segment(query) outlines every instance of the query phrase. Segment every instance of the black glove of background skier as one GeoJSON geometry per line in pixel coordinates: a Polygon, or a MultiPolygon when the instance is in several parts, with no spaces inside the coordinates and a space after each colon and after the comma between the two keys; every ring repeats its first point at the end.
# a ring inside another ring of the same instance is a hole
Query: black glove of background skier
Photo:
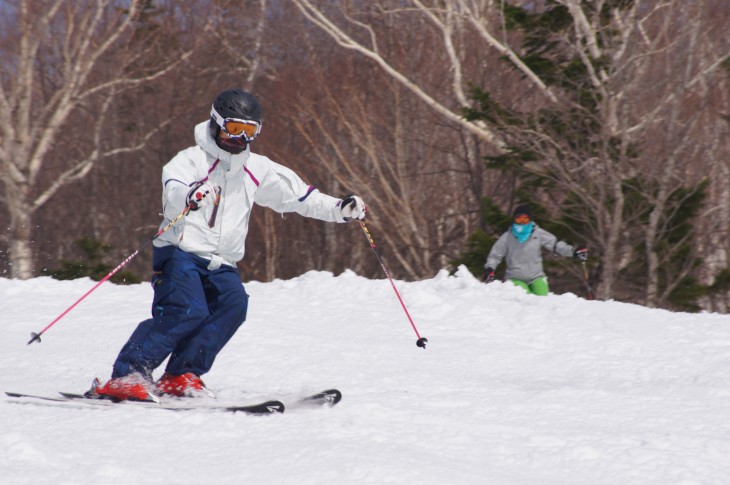
{"type": "Polygon", "coordinates": [[[588,257],[588,248],[584,246],[576,246],[573,253],[573,256],[582,262],[583,262],[587,261],[588,257]]]}
{"type": "Polygon", "coordinates": [[[488,283],[492,283],[495,279],[495,271],[491,267],[487,267],[483,276],[483,282],[488,283]]]}

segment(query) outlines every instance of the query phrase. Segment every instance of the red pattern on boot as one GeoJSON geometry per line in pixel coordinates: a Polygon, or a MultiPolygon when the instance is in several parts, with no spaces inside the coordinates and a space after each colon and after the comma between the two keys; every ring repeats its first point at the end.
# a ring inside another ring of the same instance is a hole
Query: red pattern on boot
{"type": "Polygon", "coordinates": [[[205,391],[205,386],[202,380],[198,376],[191,372],[176,376],[165,373],[158,381],[156,385],[158,392],[179,397],[189,397],[197,395],[205,391]]]}
{"type": "Polygon", "coordinates": [[[126,400],[151,401],[156,401],[155,397],[151,395],[148,389],[149,384],[141,382],[137,379],[131,379],[127,377],[111,379],[104,385],[96,387],[93,392],[100,397],[119,401],[126,400]]]}

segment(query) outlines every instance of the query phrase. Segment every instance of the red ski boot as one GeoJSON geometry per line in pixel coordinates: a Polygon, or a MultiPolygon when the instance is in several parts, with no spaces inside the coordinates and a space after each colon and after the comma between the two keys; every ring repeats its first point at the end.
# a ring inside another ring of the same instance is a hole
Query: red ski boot
{"type": "Polygon", "coordinates": [[[157,381],[156,386],[157,391],[162,394],[167,394],[179,397],[196,397],[205,395],[213,397],[213,394],[205,386],[202,380],[198,376],[191,372],[180,375],[174,376],[165,372],[163,376],[157,381]]]}
{"type": "Polygon", "coordinates": [[[159,402],[159,398],[152,392],[153,384],[146,379],[139,373],[134,373],[127,376],[111,379],[103,385],[98,385],[87,393],[90,397],[94,397],[108,399],[116,401],[130,400],[159,402]]]}

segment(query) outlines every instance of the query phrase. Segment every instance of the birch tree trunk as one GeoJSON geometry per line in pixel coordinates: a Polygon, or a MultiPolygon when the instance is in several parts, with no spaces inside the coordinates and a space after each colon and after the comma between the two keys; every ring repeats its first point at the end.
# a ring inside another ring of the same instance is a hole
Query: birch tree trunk
{"type": "Polygon", "coordinates": [[[583,95],[591,91],[597,111],[592,113],[576,98],[566,96],[565,85],[553,86],[549,74],[543,77],[525,60],[528,54],[542,54],[545,50],[514,47],[520,40],[505,27],[511,20],[506,11],[522,7],[523,2],[409,0],[404,2],[382,0],[365,4],[349,3],[337,7],[310,0],[293,0],[303,15],[342,48],[372,61],[380,70],[419,99],[445,121],[457,124],[501,151],[517,140],[536,151],[539,159],[524,168],[555,183],[556,214],[574,214],[575,207],[563,206],[559,192],[575,194],[593,215],[584,219],[594,254],[601,259],[601,279],[598,293],[601,298],[612,298],[621,270],[638,256],[633,252],[635,229],[641,221],[625,205],[624,191],[636,176],[659,184],[658,192],[644,193],[656,206],[643,236],[647,247],[647,301],[655,303],[663,298],[658,293],[658,271],[663,266],[653,244],[664,236],[660,214],[666,212],[670,194],[688,180],[686,175],[713,157],[708,151],[695,151],[690,159],[687,147],[693,145],[693,130],[665,126],[668,119],[683,126],[694,123],[684,107],[697,105],[695,97],[703,87],[703,96],[717,97],[710,88],[727,56],[727,43],[717,29],[723,23],[709,12],[723,13],[721,3],[700,1],[689,4],[678,0],[642,0],[616,3],[569,0],[557,0],[554,5],[539,3],[524,8],[524,17],[554,9],[569,17],[569,27],[545,41],[559,47],[555,55],[574,59],[573,75],[581,71],[580,79],[563,77],[563,81],[580,83],[571,88],[583,95]],[[524,77],[519,81],[532,88],[530,102],[511,102],[509,108],[534,115],[541,107],[582,111],[584,122],[602,126],[595,140],[557,140],[545,125],[544,131],[516,133],[505,119],[502,131],[476,117],[471,122],[463,116],[463,109],[471,104],[468,86],[479,70],[500,77],[502,86],[492,86],[491,92],[503,91],[507,75],[486,62],[472,63],[469,54],[474,51],[500,54],[524,77]],[[405,63],[385,47],[391,45],[377,22],[394,24],[408,18],[441,34],[439,43],[430,44],[432,56],[444,52],[429,68],[448,72],[449,84],[429,83],[423,72],[411,70],[413,63],[405,63]],[[660,150],[654,138],[662,136],[666,149],[660,150]],[[575,149],[575,143],[584,143],[584,152],[575,149]],[[591,152],[600,145],[600,154],[591,152]],[[671,109],[680,110],[672,117],[671,109]]]}
{"type": "Polygon", "coordinates": [[[0,164],[5,175],[2,179],[2,206],[8,213],[11,226],[8,240],[11,277],[25,279],[33,276],[34,264],[31,246],[34,214],[62,188],[84,178],[97,163],[111,156],[141,149],[154,132],[125,146],[113,146],[114,126],[107,126],[106,117],[115,96],[169,73],[190,55],[190,50],[151,66],[144,62],[148,51],[156,48],[154,36],[160,32],[154,29],[145,30],[149,4],[143,0],[130,0],[127,9],[118,9],[119,1],[108,0],[68,2],[61,0],[20,0],[3,7],[4,34],[11,40],[5,44],[0,72],[0,164]],[[74,141],[64,137],[67,131],[90,137],[92,141],[80,156],[54,152],[61,138],[68,148],[74,141]],[[70,130],[78,127],[80,110],[94,113],[87,130],[70,130]],[[53,161],[55,177],[47,177],[49,161],[53,161]]]}

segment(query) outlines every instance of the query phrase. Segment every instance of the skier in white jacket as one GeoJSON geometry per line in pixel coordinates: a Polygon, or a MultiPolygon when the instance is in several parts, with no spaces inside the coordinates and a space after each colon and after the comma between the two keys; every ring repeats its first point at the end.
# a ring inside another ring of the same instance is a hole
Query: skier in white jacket
{"type": "Polygon", "coordinates": [[[248,299],[236,265],[244,256],[249,220],[254,203],[282,212],[296,212],[304,216],[332,222],[346,222],[365,217],[366,206],[360,197],[352,195],[340,199],[321,193],[289,169],[250,151],[250,144],[261,131],[261,108],[254,95],[239,89],[223,91],[213,102],[210,120],[197,125],[194,130],[196,145],[180,152],[164,167],[162,171],[164,227],[179,216],[185,214],[154,241],[152,318],[141,322],[117,357],[110,381],[91,390],[97,397],[113,399],[156,400],[161,393],[183,397],[208,392],[199,376],[209,371],[217,354],[246,319],[248,299]],[[169,355],[169,360],[164,373],[156,383],[151,374],[169,355]]]}

